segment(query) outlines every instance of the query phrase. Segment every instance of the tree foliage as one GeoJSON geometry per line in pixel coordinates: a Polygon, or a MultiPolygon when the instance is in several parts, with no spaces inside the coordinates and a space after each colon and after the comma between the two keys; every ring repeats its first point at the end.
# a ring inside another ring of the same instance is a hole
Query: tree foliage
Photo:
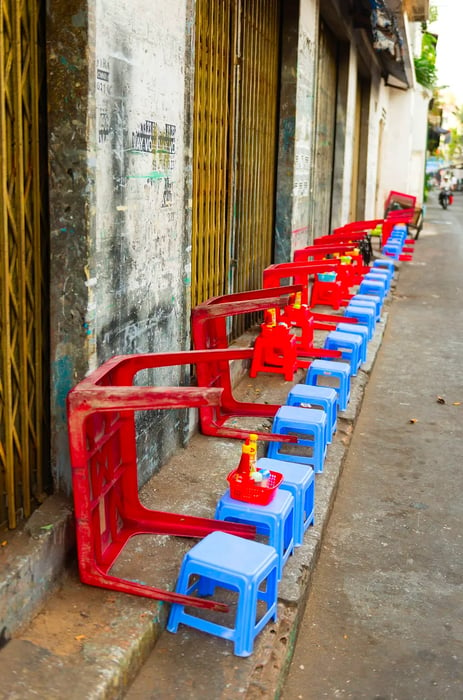
{"type": "Polygon", "coordinates": [[[416,79],[418,83],[429,89],[433,89],[437,82],[436,53],[437,37],[429,32],[423,32],[422,41],[421,55],[414,59],[416,79]]]}

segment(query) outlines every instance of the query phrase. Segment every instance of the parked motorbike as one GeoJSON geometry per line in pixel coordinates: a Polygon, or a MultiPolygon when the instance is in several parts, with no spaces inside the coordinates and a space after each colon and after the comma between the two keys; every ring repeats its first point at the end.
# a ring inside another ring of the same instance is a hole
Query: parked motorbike
{"type": "Polygon", "coordinates": [[[440,191],[439,196],[439,203],[445,211],[453,202],[453,196],[449,188],[445,187],[440,191]]]}

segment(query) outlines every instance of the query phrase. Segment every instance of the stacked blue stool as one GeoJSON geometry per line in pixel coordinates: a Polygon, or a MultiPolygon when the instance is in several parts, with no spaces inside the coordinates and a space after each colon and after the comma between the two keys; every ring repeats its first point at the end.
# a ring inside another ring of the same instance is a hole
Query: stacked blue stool
{"type": "Polygon", "coordinates": [[[324,344],[324,349],[336,350],[340,351],[342,359],[346,359],[350,362],[351,370],[351,376],[357,376],[361,363],[362,339],[355,335],[351,334],[347,334],[340,331],[335,330],[329,332],[325,339],[324,344]]]}
{"type": "Polygon", "coordinates": [[[361,338],[362,342],[361,347],[361,363],[365,362],[367,358],[367,350],[369,335],[367,327],[359,323],[355,324],[351,323],[340,323],[336,325],[336,330],[345,333],[350,333],[357,336],[361,338]]]}
{"type": "MultiPolygon", "coordinates": [[[[350,364],[339,361],[323,360],[315,359],[309,366],[306,376],[305,383],[314,386],[324,385],[319,382],[336,380],[338,384],[335,388],[338,395],[338,410],[342,411],[346,409],[350,399],[350,364]]],[[[374,312],[369,309],[364,309],[368,314],[373,324],[374,322],[374,312]]]]}
{"type": "Polygon", "coordinates": [[[297,435],[297,443],[293,444],[281,441],[272,441],[268,443],[267,457],[292,462],[296,462],[311,466],[316,474],[322,472],[327,449],[326,434],[327,417],[325,411],[284,405],[277,410],[273,420],[272,433],[282,435],[297,435]],[[307,453],[306,447],[311,448],[311,454],[307,453]]]}
{"type": "MultiPolygon", "coordinates": [[[[333,387],[313,386],[305,384],[297,384],[289,391],[286,401],[286,405],[295,406],[312,409],[324,410],[327,416],[326,435],[326,440],[327,444],[331,443],[337,428],[337,392],[333,387]]],[[[350,324],[354,326],[359,324],[350,324]]]]}
{"type": "Polygon", "coordinates": [[[348,304],[344,312],[344,317],[351,318],[356,318],[359,324],[365,325],[368,328],[369,340],[373,337],[376,325],[376,311],[369,306],[362,305],[358,304],[348,304]]]}
{"type": "Polygon", "coordinates": [[[273,547],[226,533],[216,531],[207,535],[185,555],[182,563],[175,592],[183,594],[213,595],[215,588],[220,587],[238,592],[238,603],[233,627],[208,620],[200,615],[199,609],[195,610],[195,615],[188,614],[182,604],[172,604],[167,627],[168,631],[176,633],[180,623],[233,642],[236,656],[249,656],[252,652],[255,638],[269,620],[276,620],[277,612],[278,570],[278,555],[273,547]],[[266,607],[264,614],[257,620],[257,602],[262,600],[266,607]],[[193,583],[189,582],[193,576],[193,583]]]}
{"type": "Polygon", "coordinates": [[[219,520],[245,523],[255,525],[257,533],[268,537],[267,544],[275,548],[278,556],[278,579],[281,579],[284,565],[294,549],[294,499],[291,493],[278,488],[272,500],[266,505],[245,502],[232,498],[228,489],[220,499],[215,510],[215,518],[219,520]]]}
{"type": "Polygon", "coordinates": [[[294,546],[300,546],[303,542],[304,534],[310,525],[314,525],[315,489],[315,479],[313,469],[304,464],[287,462],[264,457],[257,460],[257,468],[281,473],[284,476],[279,488],[290,492],[294,499],[294,546]]]}

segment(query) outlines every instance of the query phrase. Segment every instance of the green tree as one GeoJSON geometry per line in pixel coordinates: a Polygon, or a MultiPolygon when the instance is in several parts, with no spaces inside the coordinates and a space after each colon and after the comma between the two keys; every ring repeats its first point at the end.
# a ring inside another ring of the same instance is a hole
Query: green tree
{"type": "Polygon", "coordinates": [[[422,36],[421,56],[414,58],[415,71],[417,82],[427,88],[432,90],[435,86],[437,82],[436,55],[437,37],[426,31],[422,36]]]}

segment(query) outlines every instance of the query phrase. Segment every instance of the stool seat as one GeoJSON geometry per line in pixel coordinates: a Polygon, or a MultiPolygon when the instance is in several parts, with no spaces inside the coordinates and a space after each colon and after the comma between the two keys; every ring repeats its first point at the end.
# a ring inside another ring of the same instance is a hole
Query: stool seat
{"type": "MultiPolygon", "coordinates": [[[[314,360],[310,365],[307,372],[305,383],[314,386],[319,386],[321,382],[326,382],[337,381],[336,389],[338,396],[338,409],[342,411],[346,409],[350,399],[350,364],[343,362],[327,360],[314,360]]],[[[373,316],[373,312],[367,309],[368,313],[371,314],[372,322],[374,322],[373,316]]]]}
{"type": "Polygon", "coordinates": [[[345,333],[350,333],[356,335],[362,339],[361,350],[360,349],[361,359],[362,363],[366,361],[367,357],[368,335],[368,329],[361,324],[340,323],[336,325],[336,330],[345,333]]]}
{"type": "Polygon", "coordinates": [[[289,392],[285,403],[290,406],[296,406],[318,410],[324,410],[327,416],[326,435],[326,440],[327,444],[331,443],[334,434],[337,428],[337,409],[338,397],[336,389],[330,387],[314,386],[298,383],[289,392]]]}
{"type": "Polygon", "coordinates": [[[180,623],[234,642],[234,653],[239,656],[249,656],[253,650],[254,639],[269,620],[276,620],[277,610],[277,589],[278,557],[274,548],[268,545],[238,537],[223,532],[215,531],[208,535],[196,545],[184,556],[175,591],[186,595],[195,592],[200,595],[213,595],[217,586],[238,592],[238,602],[235,620],[224,619],[222,623],[202,617],[204,611],[195,610],[195,616],[187,613],[183,604],[172,604],[166,630],[176,633],[180,623]],[[266,608],[264,613],[258,618],[257,601],[262,601],[266,608]]]}
{"type": "Polygon", "coordinates": [[[241,501],[232,498],[228,489],[218,502],[215,513],[215,518],[219,520],[252,524],[256,526],[257,533],[268,537],[267,544],[275,548],[278,556],[278,580],[282,577],[284,565],[294,549],[294,498],[289,492],[277,489],[274,498],[267,505],[263,505],[241,501]]]}
{"type": "Polygon", "coordinates": [[[346,359],[350,362],[351,368],[351,376],[357,376],[361,363],[361,353],[362,339],[355,335],[351,334],[346,334],[339,331],[330,331],[325,339],[324,344],[325,349],[337,350],[341,352],[342,359],[346,359]]]}
{"type": "Polygon", "coordinates": [[[303,542],[304,534],[308,527],[314,524],[315,486],[315,481],[314,472],[312,468],[304,464],[294,463],[264,457],[258,459],[256,465],[258,469],[265,469],[278,472],[284,476],[279,488],[290,492],[294,499],[294,542],[295,546],[300,546],[303,542]]]}
{"type": "Polygon", "coordinates": [[[283,435],[296,435],[298,440],[295,444],[284,442],[272,441],[268,443],[267,457],[280,460],[297,462],[312,466],[316,473],[322,472],[327,449],[326,434],[327,417],[323,411],[312,409],[283,405],[277,411],[273,420],[272,433],[283,435]]]}

